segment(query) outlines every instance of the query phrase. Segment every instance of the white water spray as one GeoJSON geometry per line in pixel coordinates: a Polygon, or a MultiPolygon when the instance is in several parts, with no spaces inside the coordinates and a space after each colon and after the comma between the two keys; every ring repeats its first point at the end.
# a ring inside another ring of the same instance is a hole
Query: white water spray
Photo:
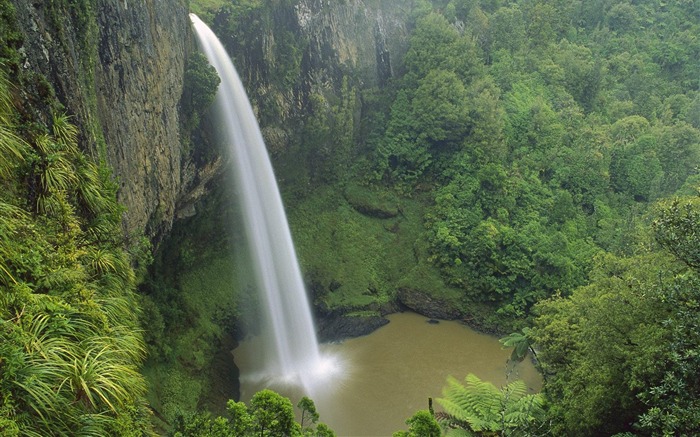
{"type": "Polygon", "coordinates": [[[309,394],[313,395],[313,383],[329,370],[329,360],[322,357],[320,353],[309,303],[293,244],[280,194],[261,132],[241,81],[225,49],[213,32],[195,14],[189,14],[201,48],[221,79],[215,102],[218,121],[223,131],[223,138],[229,148],[231,165],[234,173],[258,288],[262,297],[270,333],[264,366],[259,373],[264,377],[300,385],[309,394]]]}

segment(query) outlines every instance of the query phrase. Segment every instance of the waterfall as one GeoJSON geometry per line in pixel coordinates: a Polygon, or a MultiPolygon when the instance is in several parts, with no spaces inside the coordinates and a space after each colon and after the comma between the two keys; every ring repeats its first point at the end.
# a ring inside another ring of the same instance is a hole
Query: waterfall
{"type": "Polygon", "coordinates": [[[318,377],[317,372],[327,368],[327,361],[321,357],[310,307],[281,198],[268,154],[258,124],[242,83],[225,49],[213,32],[194,13],[190,15],[200,46],[211,64],[217,71],[221,81],[214,101],[217,122],[222,130],[222,139],[229,149],[230,159],[252,260],[257,287],[266,310],[265,319],[270,338],[266,342],[265,361],[260,372],[264,377],[286,381],[300,386],[310,393],[313,383],[318,377]]]}

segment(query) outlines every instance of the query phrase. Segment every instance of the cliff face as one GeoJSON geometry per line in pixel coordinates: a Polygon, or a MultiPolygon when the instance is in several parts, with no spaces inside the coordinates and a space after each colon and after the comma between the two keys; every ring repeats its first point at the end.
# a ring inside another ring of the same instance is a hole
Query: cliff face
{"type": "Polygon", "coordinates": [[[180,144],[178,105],[182,91],[184,64],[189,46],[189,23],[186,0],[117,0],[36,2],[27,0],[13,0],[19,26],[23,35],[22,67],[44,75],[54,88],[58,99],[81,129],[81,144],[97,159],[105,159],[110,166],[119,185],[118,199],[127,209],[124,219],[125,232],[130,236],[142,233],[158,238],[168,231],[174,218],[177,203],[194,174],[186,178],[180,144]]]}
{"type": "Polygon", "coordinates": [[[308,39],[308,48],[305,57],[305,72],[309,78],[323,79],[324,71],[336,76],[353,71],[363,87],[384,86],[400,66],[398,62],[406,48],[408,31],[407,26],[411,0],[389,2],[385,1],[351,0],[334,2],[321,0],[302,0],[294,8],[295,19],[301,31],[308,39]]]}
{"type": "MultiPolygon", "coordinates": [[[[382,87],[401,70],[401,59],[407,48],[412,0],[379,1],[363,0],[330,1],[326,0],[301,0],[297,2],[270,0],[265,7],[235,15],[229,10],[222,10],[214,18],[214,29],[228,48],[245,83],[250,97],[260,109],[262,125],[281,124],[293,119],[306,109],[310,94],[339,95],[343,78],[349,79],[351,85],[359,89],[382,87]]],[[[286,130],[294,129],[287,122],[286,130]]]]}
{"type": "MultiPolygon", "coordinates": [[[[125,233],[131,237],[142,233],[157,240],[167,234],[176,215],[189,215],[196,197],[203,195],[202,180],[216,172],[218,162],[197,166],[180,150],[178,103],[182,94],[184,63],[192,43],[186,0],[56,0],[49,2],[10,0],[15,6],[18,25],[22,35],[21,68],[41,74],[51,83],[58,99],[81,129],[81,145],[96,159],[107,160],[119,185],[118,199],[127,209],[124,219],[125,233]]],[[[338,95],[343,77],[349,77],[358,88],[382,86],[395,74],[406,45],[408,13],[412,0],[381,1],[357,0],[334,1],[320,0],[302,0],[296,3],[271,0],[266,3],[270,15],[261,21],[249,23],[245,38],[226,33],[227,28],[214,28],[226,38],[251,96],[258,106],[268,136],[284,138],[296,131],[295,122],[305,109],[311,93],[338,95]]],[[[49,110],[35,104],[36,117],[50,120],[49,110]]]]}
{"type": "Polygon", "coordinates": [[[129,231],[144,230],[150,235],[161,235],[169,229],[173,219],[177,201],[186,182],[183,176],[183,159],[180,146],[178,104],[182,91],[184,64],[189,38],[189,21],[187,8],[184,1],[143,1],[103,0],[98,3],[97,20],[99,29],[98,44],[98,61],[95,72],[95,84],[97,92],[97,109],[107,145],[107,159],[120,181],[119,200],[128,207],[125,224],[129,231]]]}

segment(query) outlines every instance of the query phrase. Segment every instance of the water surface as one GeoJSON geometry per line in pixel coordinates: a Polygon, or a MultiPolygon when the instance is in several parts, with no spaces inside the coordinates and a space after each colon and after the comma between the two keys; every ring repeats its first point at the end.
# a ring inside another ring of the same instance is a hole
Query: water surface
{"type": "MultiPolygon", "coordinates": [[[[523,379],[534,393],[541,388],[541,377],[528,360],[513,367],[506,364],[511,350],[503,350],[496,337],[481,334],[457,322],[442,321],[438,324],[429,324],[427,318],[413,313],[403,313],[389,316],[390,323],[367,336],[348,340],[342,343],[322,345],[322,352],[336,357],[343,366],[335,376],[327,381],[327,392],[312,394],[323,423],[327,423],[339,436],[391,436],[394,431],[406,429],[405,420],[419,409],[428,409],[428,397],[439,398],[447,376],[451,375],[461,380],[469,373],[473,373],[483,380],[487,380],[500,387],[513,380],[523,379]]],[[[235,360],[241,371],[241,397],[246,403],[255,392],[267,386],[291,398],[295,405],[303,394],[296,390],[278,383],[272,384],[253,380],[254,369],[250,368],[248,359],[257,347],[255,340],[245,342],[234,351],[235,360]]]]}

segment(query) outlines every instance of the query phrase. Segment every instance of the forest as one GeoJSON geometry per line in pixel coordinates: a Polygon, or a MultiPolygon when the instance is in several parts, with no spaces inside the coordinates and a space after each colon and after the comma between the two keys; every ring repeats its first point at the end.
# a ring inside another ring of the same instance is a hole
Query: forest
{"type": "MultiPolygon", "coordinates": [[[[350,69],[328,67],[327,77],[309,84],[303,76],[309,40],[289,26],[286,13],[301,2],[293,0],[191,0],[190,9],[210,23],[244,71],[264,72],[245,76],[272,156],[307,285],[319,318],[336,314],[361,320],[383,316],[423,294],[438,302],[445,313],[483,331],[499,335],[515,360],[534,359],[545,380],[541,395],[527,395],[517,383],[499,389],[471,375],[463,382],[449,379],[437,411],[418,411],[396,436],[479,435],[664,436],[700,434],[700,75],[700,4],[694,1],[622,0],[416,0],[409,2],[406,48],[389,83],[368,86],[350,69]],[[260,56],[258,29],[275,28],[274,70],[260,56]],[[291,115],[274,90],[300,95],[301,109],[291,115]]],[[[237,386],[223,359],[243,334],[255,329],[248,313],[254,304],[244,288],[231,291],[230,248],[242,238],[229,224],[236,211],[226,190],[215,187],[194,216],[181,221],[156,249],[143,238],[125,238],[120,223],[123,209],[116,200],[118,186],[103,158],[82,149],[77,128],[46,80],[19,68],[21,41],[13,25],[13,4],[0,0],[0,359],[0,434],[9,436],[84,435],[145,435],[210,436],[257,435],[335,435],[319,418],[312,400],[305,397],[296,407],[305,414],[298,423],[290,400],[269,391],[259,392],[247,406],[216,389],[237,386]],[[224,299],[235,301],[228,309],[216,304],[224,299]]],[[[182,109],[183,150],[201,161],[219,153],[208,134],[207,110],[218,82],[203,57],[193,53],[187,61],[182,109]]],[[[65,2],[88,21],[96,6],[91,0],[65,2]]]]}

